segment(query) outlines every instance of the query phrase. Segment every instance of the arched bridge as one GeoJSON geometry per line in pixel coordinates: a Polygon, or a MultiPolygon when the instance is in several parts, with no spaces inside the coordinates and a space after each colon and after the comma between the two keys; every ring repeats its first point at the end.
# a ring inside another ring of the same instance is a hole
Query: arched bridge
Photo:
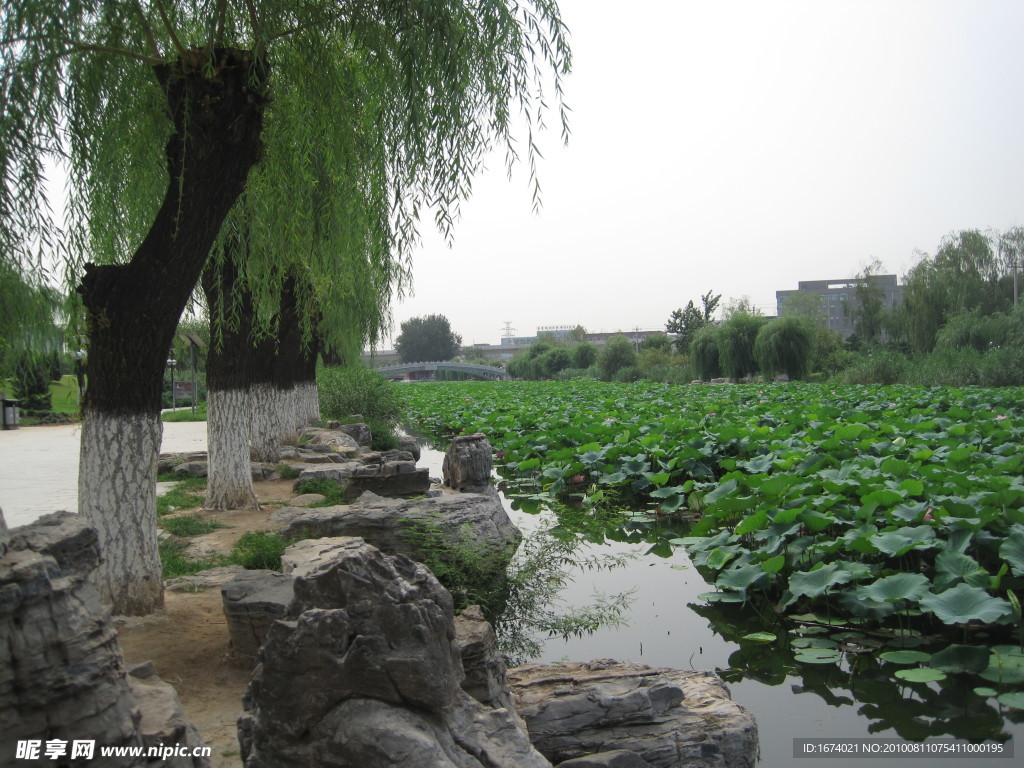
{"type": "Polygon", "coordinates": [[[437,362],[423,362],[407,363],[383,366],[374,370],[388,378],[413,373],[426,372],[433,373],[440,370],[449,371],[457,371],[487,379],[502,380],[509,378],[504,369],[492,366],[459,362],[437,362]]]}

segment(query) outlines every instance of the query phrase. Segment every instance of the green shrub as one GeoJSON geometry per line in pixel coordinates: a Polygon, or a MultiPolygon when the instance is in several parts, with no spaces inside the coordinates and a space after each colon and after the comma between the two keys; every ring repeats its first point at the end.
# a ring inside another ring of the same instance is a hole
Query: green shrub
{"type": "Polygon", "coordinates": [[[300,471],[294,467],[288,464],[281,464],[278,468],[278,474],[283,479],[295,479],[300,475],[300,471]]]}
{"type": "Polygon", "coordinates": [[[164,580],[191,574],[225,565],[227,561],[222,557],[211,557],[194,559],[185,555],[184,551],[187,545],[175,539],[166,539],[159,542],[158,547],[162,568],[162,576],[164,580]]]}
{"type": "Polygon", "coordinates": [[[599,355],[597,364],[603,380],[611,381],[620,369],[636,366],[637,362],[637,356],[634,344],[623,335],[615,335],[608,339],[599,355]]]}
{"type": "Polygon", "coordinates": [[[362,364],[323,368],[318,371],[318,386],[321,414],[323,418],[342,420],[357,413],[369,421],[374,421],[396,426],[404,418],[405,404],[397,386],[388,381],[379,374],[362,364]]]}
{"type": "Polygon", "coordinates": [[[638,381],[642,376],[641,369],[635,365],[621,368],[615,372],[612,378],[613,382],[628,383],[638,381]]]}
{"type": "Polygon", "coordinates": [[[596,346],[589,342],[584,342],[575,346],[572,351],[573,359],[573,367],[577,369],[588,369],[596,364],[598,357],[598,350],[596,346]]]}
{"type": "Polygon", "coordinates": [[[370,419],[367,423],[371,430],[371,449],[378,451],[394,450],[398,448],[400,444],[398,435],[392,426],[385,422],[370,419]]]}
{"type": "Polygon", "coordinates": [[[308,481],[301,484],[296,487],[296,492],[302,494],[319,494],[324,496],[325,500],[314,505],[315,507],[333,506],[345,503],[345,494],[346,486],[332,480],[324,479],[319,480],[308,481]]]}
{"type": "Polygon", "coordinates": [[[904,380],[908,364],[907,358],[899,353],[882,349],[877,349],[859,357],[852,364],[839,374],[840,383],[853,384],[894,384],[904,380]]]}
{"type": "Polygon", "coordinates": [[[739,379],[755,373],[758,369],[754,351],[755,342],[761,328],[768,321],[764,317],[736,311],[721,327],[718,339],[718,345],[721,368],[725,376],[735,379],[739,379]]]}
{"type": "Polygon", "coordinates": [[[278,571],[282,570],[281,557],[284,551],[292,542],[278,533],[262,532],[250,532],[243,535],[236,544],[227,558],[230,563],[240,565],[247,569],[262,569],[278,571]]]}
{"type": "Polygon", "coordinates": [[[184,515],[176,517],[165,517],[161,519],[160,524],[162,528],[172,535],[183,538],[202,535],[227,526],[217,521],[204,519],[196,515],[184,515]]]}
{"type": "Polygon", "coordinates": [[[587,368],[568,368],[561,371],[555,376],[555,381],[567,381],[575,379],[590,379],[597,380],[601,377],[595,365],[587,368]]]}
{"type": "Polygon", "coordinates": [[[1010,348],[994,349],[986,351],[979,361],[979,383],[984,386],[1011,386],[1024,384],[1024,348],[1010,348]]]}

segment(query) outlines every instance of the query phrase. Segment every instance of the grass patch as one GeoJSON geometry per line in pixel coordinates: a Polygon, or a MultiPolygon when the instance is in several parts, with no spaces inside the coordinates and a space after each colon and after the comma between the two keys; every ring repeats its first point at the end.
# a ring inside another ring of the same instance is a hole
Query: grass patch
{"type": "Polygon", "coordinates": [[[346,486],[330,480],[318,480],[306,482],[296,488],[296,493],[301,494],[320,494],[325,497],[324,501],[309,506],[312,507],[322,507],[339,505],[346,503],[345,498],[346,486]]]}
{"type": "Polygon", "coordinates": [[[285,549],[294,542],[279,534],[266,532],[248,532],[241,537],[227,558],[229,563],[241,565],[247,569],[262,569],[282,571],[281,557],[285,549]]]}
{"type": "Polygon", "coordinates": [[[288,464],[281,464],[277,469],[278,473],[282,479],[295,479],[299,477],[300,471],[296,468],[288,464]]]}
{"type": "Polygon", "coordinates": [[[159,542],[159,550],[162,566],[162,575],[165,580],[195,573],[228,564],[224,557],[215,557],[195,559],[186,556],[184,552],[187,545],[174,539],[167,539],[159,542]]]}
{"type": "Polygon", "coordinates": [[[162,413],[160,418],[165,422],[194,422],[207,421],[206,402],[200,403],[196,412],[189,408],[162,413]]]}
{"type": "Polygon", "coordinates": [[[218,521],[201,518],[197,515],[184,515],[184,516],[164,518],[161,522],[161,527],[172,535],[179,537],[189,537],[201,535],[227,527],[218,521]]]}
{"type": "Polygon", "coordinates": [[[202,506],[204,499],[203,495],[195,495],[195,492],[205,490],[206,486],[206,478],[189,478],[182,480],[173,488],[165,494],[157,497],[156,504],[158,517],[177,511],[198,508],[202,506]]]}

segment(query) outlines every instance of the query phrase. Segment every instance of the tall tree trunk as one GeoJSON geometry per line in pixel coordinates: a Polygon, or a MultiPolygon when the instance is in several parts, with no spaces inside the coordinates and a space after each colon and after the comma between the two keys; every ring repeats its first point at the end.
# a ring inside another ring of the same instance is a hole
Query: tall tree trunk
{"type": "Polygon", "coordinates": [[[207,360],[207,428],[208,474],[205,508],[221,510],[255,508],[259,506],[252,480],[249,445],[253,406],[252,393],[253,371],[256,357],[252,339],[253,308],[250,294],[238,281],[237,252],[229,247],[222,265],[208,267],[201,277],[211,317],[211,344],[207,360]],[[228,318],[228,314],[237,316],[237,323],[228,318]]]}
{"type": "Polygon", "coordinates": [[[277,362],[279,339],[271,337],[256,342],[252,350],[254,359],[253,374],[250,389],[252,406],[250,443],[247,447],[252,461],[274,463],[280,461],[280,451],[284,430],[284,417],[281,399],[275,380],[275,371],[277,362]]]}
{"type": "Polygon", "coordinates": [[[88,318],[88,386],[84,401],[78,510],[97,528],[104,557],[96,576],[98,588],[117,614],[145,614],[162,606],[163,592],[155,516],[155,474],[161,431],[159,417],[164,366],[176,326],[226,216],[244,188],[249,171],[260,157],[264,98],[253,87],[252,77],[262,82],[267,72],[254,69],[249,52],[233,50],[216,50],[216,77],[203,77],[202,67],[179,61],[154,68],[164,89],[174,129],[166,148],[170,183],[151,229],[128,264],[96,266],[88,263],[79,289],[88,318]]]}

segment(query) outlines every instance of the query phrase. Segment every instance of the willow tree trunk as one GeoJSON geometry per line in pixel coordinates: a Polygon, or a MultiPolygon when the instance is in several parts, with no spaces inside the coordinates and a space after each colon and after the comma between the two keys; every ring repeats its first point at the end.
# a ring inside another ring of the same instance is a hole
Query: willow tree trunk
{"type": "Polygon", "coordinates": [[[250,436],[253,408],[253,376],[256,357],[252,337],[253,308],[250,294],[239,281],[237,254],[229,248],[223,263],[219,268],[209,267],[203,274],[203,286],[211,316],[211,344],[207,360],[207,428],[208,474],[205,508],[221,510],[259,508],[253,484],[250,457],[250,436]]]}
{"type": "Polygon", "coordinates": [[[225,218],[245,186],[249,170],[260,158],[264,98],[253,84],[265,82],[266,70],[255,67],[248,52],[226,49],[215,51],[214,76],[203,76],[203,64],[179,61],[154,68],[164,92],[174,129],[165,149],[170,183],[150,231],[126,265],[87,265],[79,289],[88,319],[88,386],[84,400],[79,481],[79,510],[98,531],[104,559],[96,574],[97,586],[116,614],[145,614],[163,605],[163,591],[155,515],[155,475],[161,435],[160,409],[164,365],[177,324],[225,218]]]}

